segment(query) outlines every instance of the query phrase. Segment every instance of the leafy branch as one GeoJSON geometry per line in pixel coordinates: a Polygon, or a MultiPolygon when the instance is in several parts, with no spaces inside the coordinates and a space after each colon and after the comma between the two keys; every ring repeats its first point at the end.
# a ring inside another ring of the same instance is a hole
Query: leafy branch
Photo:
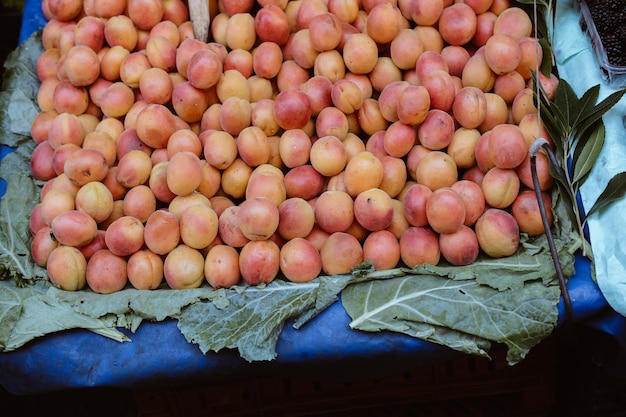
{"type": "MultiPolygon", "coordinates": [[[[577,197],[582,185],[588,177],[599,156],[605,142],[605,128],[603,117],[622,97],[626,93],[626,89],[615,91],[598,103],[600,85],[593,86],[579,98],[564,78],[559,81],[554,99],[550,101],[533,72],[533,82],[540,87],[535,93],[538,107],[542,109],[541,118],[553,142],[560,170],[552,164],[551,172],[563,197],[568,200],[568,204],[572,209],[572,219],[582,240],[586,242],[584,235],[584,225],[587,217],[605,207],[626,193],[626,172],[619,173],[609,181],[606,187],[584,216],[577,202],[577,197]]],[[[583,245],[583,256],[589,254],[583,245]]]]}

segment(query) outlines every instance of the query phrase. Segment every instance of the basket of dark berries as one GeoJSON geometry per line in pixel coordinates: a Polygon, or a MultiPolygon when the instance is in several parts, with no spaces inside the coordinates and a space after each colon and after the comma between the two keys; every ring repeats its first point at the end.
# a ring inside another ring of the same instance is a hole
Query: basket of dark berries
{"type": "Polygon", "coordinates": [[[583,28],[589,35],[594,49],[598,58],[600,68],[604,76],[609,83],[617,87],[626,86],[626,25],[624,25],[626,16],[626,0],[579,0],[583,28]]]}

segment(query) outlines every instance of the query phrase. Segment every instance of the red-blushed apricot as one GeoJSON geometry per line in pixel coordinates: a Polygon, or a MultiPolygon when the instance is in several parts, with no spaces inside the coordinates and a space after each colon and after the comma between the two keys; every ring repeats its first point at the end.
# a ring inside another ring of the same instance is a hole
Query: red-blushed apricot
{"type": "Polygon", "coordinates": [[[488,147],[489,156],[495,166],[502,169],[514,168],[522,163],[528,151],[526,141],[521,131],[517,125],[511,124],[501,124],[494,127],[491,131],[488,147]]]}
{"type": "Polygon", "coordinates": [[[415,0],[410,2],[405,3],[401,1],[399,3],[401,10],[403,9],[402,4],[406,4],[406,11],[403,13],[407,19],[411,18],[415,24],[422,26],[431,26],[436,24],[439,19],[444,8],[444,0],[415,0]]]}
{"type": "Polygon", "coordinates": [[[386,229],[391,223],[393,212],[391,197],[384,191],[378,188],[371,188],[360,193],[355,197],[353,204],[354,217],[360,225],[368,231],[376,231],[386,229]]]}
{"type": "MultiPolygon", "coordinates": [[[[536,155],[535,162],[537,175],[539,183],[539,187],[541,191],[548,191],[554,184],[554,178],[550,172],[550,162],[548,157],[544,152],[540,152],[536,155]]],[[[522,184],[527,187],[534,190],[535,188],[534,182],[532,178],[531,161],[530,153],[529,152],[524,160],[515,170],[522,184]]]]}
{"type": "Polygon", "coordinates": [[[448,43],[454,45],[464,45],[471,41],[476,31],[476,27],[477,23],[476,14],[470,6],[464,3],[456,3],[443,9],[439,18],[438,24],[438,28],[442,38],[448,43]]]}
{"type": "Polygon", "coordinates": [[[202,178],[202,166],[198,156],[188,151],[175,153],[170,159],[167,169],[167,184],[169,189],[176,195],[186,195],[190,194],[197,189],[201,182],[202,178]]]}
{"type": "Polygon", "coordinates": [[[264,4],[257,12],[254,17],[255,30],[260,40],[265,41],[274,42],[280,45],[285,44],[291,32],[288,19],[284,9],[275,4],[270,3],[268,4],[264,4]]]}
{"type": "Polygon", "coordinates": [[[455,130],[455,121],[451,114],[439,109],[432,109],[427,112],[425,119],[417,128],[417,137],[419,144],[430,150],[440,151],[447,147],[450,143],[453,137],[455,130]]]}
{"type": "Polygon", "coordinates": [[[425,185],[421,184],[413,184],[407,188],[402,200],[403,213],[406,219],[411,226],[428,226],[428,220],[426,214],[426,204],[433,191],[425,185]]]}
{"type": "Polygon", "coordinates": [[[366,32],[375,42],[382,45],[390,43],[396,37],[402,28],[402,14],[396,3],[386,2],[380,2],[369,11],[366,23],[366,32]]]}
{"type": "Polygon", "coordinates": [[[274,103],[274,113],[277,122],[282,129],[294,129],[303,128],[309,121],[311,117],[311,107],[307,94],[301,91],[292,89],[288,89],[280,92],[276,97],[274,103]]]}
{"type": "Polygon", "coordinates": [[[400,246],[398,238],[389,230],[380,230],[369,233],[363,244],[363,256],[365,261],[370,260],[375,270],[383,270],[396,268],[400,260],[400,246]]]}
{"type": "Polygon", "coordinates": [[[318,277],[322,269],[322,262],[320,253],[313,243],[303,237],[299,237],[287,241],[280,249],[280,270],[285,277],[290,281],[295,282],[308,282],[318,277]]]}
{"type": "Polygon", "coordinates": [[[136,134],[143,143],[153,148],[166,148],[168,139],[176,129],[176,124],[174,115],[168,108],[161,104],[148,104],[137,116],[136,134]]]}
{"type": "Polygon", "coordinates": [[[32,260],[38,265],[45,268],[49,257],[52,251],[58,247],[59,243],[52,233],[50,226],[41,226],[34,235],[30,245],[32,260]]]}
{"type": "Polygon", "coordinates": [[[96,81],[100,74],[100,63],[97,55],[95,51],[89,47],[84,45],[75,45],[68,50],[63,56],[63,71],[73,85],[78,86],[88,86],[96,81]]]}
{"type": "Polygon", "coordinates": [[[493,72],[498,75],[508,73],[516,70],[519,66],[522,56],[522,51],[515,37],[502,33],[497,34],[493,34],[487,41],[485,45],[485,58],[487,63],[493,72]]]}
{"type": "Polygon", "coordinates": [[[178,219],[173,214],[168,211],[162,210],[156,210],[149,217],[145,224],[144,231],[144,240],[148,249],[159,255],[165,255],[175,248],[180,242],[180,227],[178,219]]]}
{"type": "Polygon", "coordinates": [[[144,245],[144,225],[136,218],[129,216],[123,216],[110,223],[106,230],[105,239],[107,246],[111,252],[119,256],[128,256],[137,251],[144,245]]]}
{"type": "Polygon", "coordinates": [[[315,223],[315,217],[313,208],[305,199],[298,197],[289,197],[278,206],[279,214],[279,222],[277,227],[277,231],[283,239],[290,240],[300,237],[305,238],[312,230],[315,223]]]}
{"type": "Polygon", "coordinates": [[[395,65],[402,70],[406,70],[415,68],[416,62],[420,55],[423,53],[424,49],[422,42],[417,32],[409,28],[404,28],[399,31],[396,37],[391,40],[389,48],[390,48],[390,56],[395,65]]]}
{"type": "Polygon", "coordinates": [[[438,109],[444,111],[450,111],[453,104],[456,92],[456,87],[454,79],[447,70],[436,70],[426,73],[421,79],[421,83],[429,93],[431,109],[438,109]]]}
{"type": "MultiPolygon", "coordinates": [[[[522,190],[511,205],[511,213],[518,224],[520,232],[528,234],[530,236],[536,236],[545,233],[545,229],[539,207],[536,194],[534,190],[522,190]]],[[[554,219],[552,208],[552,200],[549,193],[542,191],[541,194],[542,203],[545,209],[548,225],[552,227],[554,219]]]]}
{"type": "Polygon", "coordinates": [[[246,200],[239,204],[238,217],[237,222],[242,233],[250,240],[263,240],[267,239],[276,232],[279,222],[279,213],[278,208],[274,202],[268,198],[264,197],[254,197],[246,200]]]}
{"type": "Polygon", "coordinates": [[[87,263],[86,274],[86,280],[87,284],[92,291],[102,294],[110,294],[122,290],[128,282],[126,258],[113,254],[109,249],[100,249],[93,254],[87,263]]]}
{"type": "Polygon", "coordinates": [[[450,233],[443,233],[439,235],[439,245],[442,257],[452,265],[459,266],[470,265],[477,259],[480,249],[476,235],[473,229],[463,224],[458,230],[450,233]]]}
{"type": "Polygon", "coordinates": [[[464,224],[466,212],[464,203],[460,195],[450,187],[443,187],[434,191],[429,197],[426,203],[426,215],[428,223],[433,230],[438,233],[451,233],[457,230],[464,224]]]}
{"type": "Polygon", "coordinates": [[[441,256],[437,234],[429,226],[411,226],[404,231],[399,239],[401,259],[404,264],[410,268],[420,265],[425,264],[437,265],[439,263],[441,256]]]}
{"type": "Polygon", "coordinates": [[[327,237],[320,249],[320,254],[322,262],[322,270],[327,275],[347,273],[353,268],[363,262],[363,250],[361,244],[357,238],[349,233],[341,232],[334,232],[327,237]]]}
{"type": "Polygon", "coordinates": [[[286,197],[300,197],[308,201],[321,193],[324,185],[324,178],[314,167],[309,164],[306,164],[301,166],[290,169],[286,173],[283,181],[285,185],[286,193],[286,197]]]}
{"type": "Polygon", "coordinates": [[[69,210],[61,213],[54,217],[50,223],[51,231],[57,241],[62,245],[79,247],[89,243],[96,235],[98,227],[94,219],[88,214],[84,212],[76,210],[69,210]]]}
{"type": "Polygon", "coordinates": [[[131,255],[127,260],[126,269],[128,281],[135,289],[144,290],[150,290],[157,289],[161,284],[163,280],[163,261],[162,257],[148,249],[142,249],[131,255]]]}
{"type": "Polygon", "coordinates": [[[480,88],[469,86],[461,88],[455,96],[452,108],[454,118],[458,122],[460,126],[469,129],[474,129],[481,125],[487,116],[487,101],[486,94],[480,88]]]}
{"type": "Polygon", "coordinates": [[[52,158],[55,151],[50,145],[48,141],[45,140],[36,146],[31,155],[30,164],[32,176],[39,180],[46,181],[56,177],[57,175],[52,162],[52,158]]]}
{"type": "Polygon", "coordinates": [[[488,208],[477,221],[475,225],[475,232],[481,249],[484,253],[493,258],[499,258],[513,255],[519,247],[520,237],[519,227],[513,215],[504,210],[496,208],[488,208]]]}
{"type": "Polygon", "coordinates": [[[242,232],[238,223],[238,217],[239,205],[234,205],[225,208],[218,218],[218,230],[219,236],[225,244],[237,248],[243,247],[249,240],[242,232]]]}
{"type": "Polygon", "coordinates": [[[94,238],[89,243],[78,248],[85,258],[88,261],[95,252],[101,249],[107,249],[105,240],[105,236],[106,232],[102,229],[98,229],[96,234],[94,238]]]}
{"type": "Polygon", "coordinates": [[[526,36],[530,36],[531,34],[533,25],[529,15],[521,7],[511,6],[501,12],[498,16],[494,24],[494,34],[507,34],[515,37],[526,36]]]}
{"type": "Polygon", "coordinates": [[[401,158],[407,154],[416,143],[417,139],[417,132],[414,125],[407,124],[397,121],[389,125],[385,131],[383,139],[383,146],[386,153],[391,156],[401,158]]]}
{"type": "Polygon", "coordinates": [[[465,179],[461,179],[450,187],[461,197],[465,207],[465,219],[464,224],[468,226],[472,226],[484,211],[486,207],[486,204],[483,191],[480,185],[472,181],[465,179]]]}
{"type": "Polygon", "coordinates": [[[250,285],[268,284],[276,278],[280,269],[280,247],[272,240],[255,240],[247,242],[241,249],[239,255],[239,269],[243,280],[250,285]]]}
{"type": "Polygon", "coordinates": [[[204,272],[204,267],[205,259],[200,251],[181,243],[166,255],[163,267],[164,277],[168,285],[173,289],[184,289],[197,288],[205,281],[204,272]]]}
{"type": "Polygon", "coordinates": [[[52,284],[61,289],[67,291],[75,291],[83,289],[86,284],[86,277],[87,261],[81,252],[77,248],[70,246],[60,245],[50,253],[47,261],[46,268],[47,274],[52,284]]]}

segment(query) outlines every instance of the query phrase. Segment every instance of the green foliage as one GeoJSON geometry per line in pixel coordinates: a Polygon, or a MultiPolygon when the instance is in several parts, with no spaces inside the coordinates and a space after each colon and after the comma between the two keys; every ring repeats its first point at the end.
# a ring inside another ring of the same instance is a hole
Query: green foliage
{"type": "MultiPolygon", "coordinates": [[[[549,100],[544,90],[540,88],[536,93],[537,104],[541,110],[541,117],[548,132],[552,138],[561,169],[553,169],[552,173],[563,196],[572,207],[571,220],[576,225],[582,240],[584,239],[583,230],[585,219],[578,207],[577,198],[580,188],[591,172],[602,150],[605,138],[605,129],[603,117],[626,93],[626,89],[616,91],[599,102],[600,85],[593,86],[579,98],[567,81],[562,79],[559,83],[553,101],[549,100]]],[[[626,173],[622,172],[610,180],[605,189],[587,212],[587,217],[604,208],[614,201],[626,194],[626,173]]],[[[537,76],[533,73],[533,80],[537,86],[537,76]]]]}

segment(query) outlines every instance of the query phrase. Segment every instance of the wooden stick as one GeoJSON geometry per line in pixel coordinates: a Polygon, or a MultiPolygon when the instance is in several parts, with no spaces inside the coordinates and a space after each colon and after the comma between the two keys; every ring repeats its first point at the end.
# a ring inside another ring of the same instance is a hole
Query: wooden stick
{"type": "Polygon", "coordinates": [[[209,37],[210,20],[209,1],[207,0],[188,0],[189,11],[195,37],[199,40],[207,42],[209,37]]]}

